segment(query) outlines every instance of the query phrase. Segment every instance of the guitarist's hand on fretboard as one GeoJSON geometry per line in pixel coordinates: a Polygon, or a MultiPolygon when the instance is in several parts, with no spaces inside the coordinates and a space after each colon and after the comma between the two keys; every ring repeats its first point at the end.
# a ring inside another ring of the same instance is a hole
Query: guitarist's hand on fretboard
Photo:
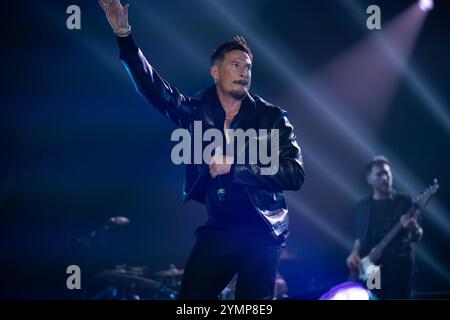
{"type": "Polygon", "coordinates": [[[400,219],[400,222],[403,228],[407,229],[409,232],[409,238],[413,241],[418,241],[422,238],[423,234],[423,230],[420,226],[417,220],[417,216],[418,217],[420,213],[419,209],[416,209],[413,215],[406,214],[402,215],[400,219]]]}
{"type": "Polygon", "coordinates": [[[402,226],[402,227],[406,229],[412,233],[415,234],[420,227],[418,223],[417,218],[419,214],[419,209],[416,209],[414,213],[412,215],[408,214],[401,215],[400,222],[402,226]]]}

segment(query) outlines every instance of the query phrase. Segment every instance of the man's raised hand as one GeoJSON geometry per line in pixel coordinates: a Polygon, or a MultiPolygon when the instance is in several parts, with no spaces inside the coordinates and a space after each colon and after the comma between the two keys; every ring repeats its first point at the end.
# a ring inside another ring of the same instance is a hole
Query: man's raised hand
{"type": "Polygon", "coordinates": [[[115,33],[119,36],[127,36],[131,32],[131,28],[128,22],[128,13],[129,3],[124,6],[121,5],[120,0],[98,0],[99,5],[101,6],[104,11],[110,25],[115,33]]]}

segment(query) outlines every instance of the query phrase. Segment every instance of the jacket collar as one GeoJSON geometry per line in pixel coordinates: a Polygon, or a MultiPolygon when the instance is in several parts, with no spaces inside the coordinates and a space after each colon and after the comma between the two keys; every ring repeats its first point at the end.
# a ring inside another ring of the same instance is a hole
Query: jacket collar
{"type": "MultiPolygon", "coordinates": [[[[256,103],[252,96],[248,93],[246,97],[242,101],[240,109],[238,113],[235,117],[232,122],[231,128],[233,129],[240,128],[244,130],[251,128],[255,128],[255,121],[256,103]]],[[[214,127],[222,130],[225,119],[225,112],[222,106],[218,97],[215,84],[206,89],[206,93],[208,101],[209,106],[212,112],[212,116],[214,120],[214,127]]]]}

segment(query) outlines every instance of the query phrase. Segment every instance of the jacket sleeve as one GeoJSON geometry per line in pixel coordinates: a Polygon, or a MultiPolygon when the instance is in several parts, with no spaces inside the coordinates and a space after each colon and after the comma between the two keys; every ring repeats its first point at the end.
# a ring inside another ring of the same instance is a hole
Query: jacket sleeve
{"type": "Polygon", "coordinates": [[[131,35],[124,37],[117,37],[117,41],[120,49],[120,58],[130,76],[134,83],[136,91],[142,95],[147,101],[151,105],[157,109],[164,116],[173,122],[176,126],[186,128],[193,111],[195,107],[192,99],[183,95],[174,87],[164,80],[148,62],[140,49],[135,44],[131,35]]]}
{"type": "Polygon", "coordinates": [[[258,164],[237,164],[233,165],[233,182],[271,190],[281,191],[286,190],[299,190],[304,182],[305,175],[301,150],[296,141],[296,136],[293,131],[293,128],[288,119],[285,112],[279,118],[275,123],[274,128],[279,130],[279,165],[278,170],[275,174],[269,175],[263,175],[261,171],[262,167],[258,164]]]}

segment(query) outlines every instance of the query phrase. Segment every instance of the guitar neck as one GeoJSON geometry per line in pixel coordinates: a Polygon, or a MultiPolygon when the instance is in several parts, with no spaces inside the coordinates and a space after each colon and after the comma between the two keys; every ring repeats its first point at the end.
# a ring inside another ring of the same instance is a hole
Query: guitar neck
{"type": "MultiPolygon", "coordinates": [[[[434,179],[434,182],[419,195],[405,214],[410,216],[414,214],[417,209],[423,209],[427,205],[431,198],[437,191],[439,189],[439,185],[437,179],[434,179]]],[[[400,218],[394,226],[372,250],[369,255],[371,261],[374,262],[380,258],[384,249],[400,231],[402,227],[400,218]]],[[[422,214],[421,212],[418,214],[422,214]]]]}
{"type": "MultiPolygon", "coordinates": [[[[397,221],[397,222],[392,228],[383,238],[375,247],[375,252],[376,250],[378,254],[382,254],[381,253],[397,234],[402,230],[402,226],[400,220],[397,221]]],[[[415,211],[416,207],[415,205],[412,205],[409,209],[406,214],[410,215],[415,211]]]]}
{"type": "Polygon", "coordinates": [[[386,247],[392,240],[400,231],[402,228],[400,221],[398,221],[394,226],[384,237],[378,244],[375,248],[377,251],[382,252],[386,247]]]}

